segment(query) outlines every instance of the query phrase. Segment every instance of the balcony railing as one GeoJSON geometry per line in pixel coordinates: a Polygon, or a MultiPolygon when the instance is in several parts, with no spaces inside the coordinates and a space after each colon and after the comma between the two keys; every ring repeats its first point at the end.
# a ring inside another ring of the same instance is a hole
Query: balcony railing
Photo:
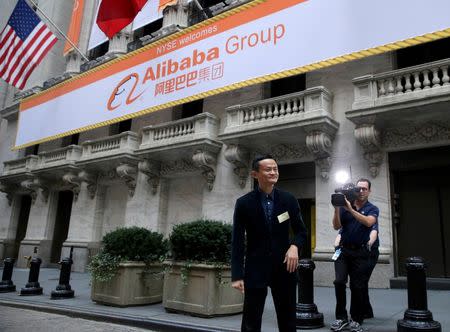
{"type": "Polygon", "coordinates": [[[38,156],[34,155],[31,155],[26,157],[14,160],[12,160],[4,162],[4,166],[3,175],[11,175],[29,172],[36,168],[38,161],[38,156]]]}
{"type": "Polygon", "coordinates": [[[66,147],[46,152],[39,153],[38,168],[44,168],[62,165],[67,164],[72,164],[76,161],[80,159],[82,150],[80,146],[75,145],[71,145],[66,147]]]}
{"type": "Polygon", "coordinates": [[[189,144],[199,140],[205,139],[216,140],[217,138],[219,123],[219,119],[215,116],[209,113],[201,113],[190,118],[178,120],[167,123],[145,127],[142,130],[142,142],[139,149],[150,149],[164,146],[165,147],[180,144],[189,144]]]}
{"type": "Polygon", "coordinates": [[[450,90],[450,79],[449,75],[450,59],[446,59],[437,61],[374,75],[369,75],[357,78],[353,80],[355,87],[355,100],[353,106],[353,110],[357,109],[375,107],[382,105],[400,103],[426,98],[431,98],[449,94],[450,90]]]}
{"type": "Polygon", "coordinates": [[[88,141],[82,143],[82,153],[80,161],[113,156],[124,153],[132,154],[138,146],[138,135],[133,132],[127,131],[114,136],[106,137],[94,140],[88,141]]]}
{"type": "Polygon", "coordinates": [[[268,129],[274,126],[278,127],[280,126],[293,124],[293,123],[307,121],[322,117],[331,117],[331,111],[330,102],[331,96],[330,92],[323,87],[315,87],[303,91],[250,103],[239,105],[235,105],[227,108],[227,125],[223,134],[239,133],[238,132],[244,133],[250,130],[264,128],[268,129]]]}

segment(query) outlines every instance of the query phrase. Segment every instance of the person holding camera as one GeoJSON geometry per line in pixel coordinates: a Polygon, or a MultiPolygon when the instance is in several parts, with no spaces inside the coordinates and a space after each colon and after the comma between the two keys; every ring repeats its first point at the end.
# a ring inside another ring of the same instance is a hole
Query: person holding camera
{"type": "MultiPolygon", "coordinates": [[[[372,227],[367,244],[369,248],[370,254],[370,268],[368,272],[369,280],[372,273],[377,263],[379,255],[379,252],[377,243],[379,242],[378,237],[378,231],[379,233],[378,225],[377,221],[372,227]]],[[[374,317],[372,305],[371,306],[369,295],[368,283],[367,282],[364,292],[364,318],[366,319],[374,317]]],[[[335,250],[339,250],[340,246],[341,236],[341,229],[340,229],[334,243],[335,250]]],[[[351,316],[355,309],[353,303],[351,303],[350,309],[351,316]]]]}
{"type": "Polygon", "coordinates": [[[372,248],[378,247],[378,237],[370,247],[370,234],[378,220],[379,208],[368,201],[371,190],[371,183],[368,179],[362,178],[357,181],[356,187],[343,191],[344,197],[342,206],[336,206],[336,199],[331,198],[335,206],[335,210],[332,223],[335,230],[340,230],[341,239],[333,257],[335,268],[335,279],[334,283],[336,299],[336,321],[331,324],[331,331],[339,331],[347,329],[353,332],[363,332],[362,325],[364,319],[365,293],[370,275],[374,267],[371,252],[372,248]],[[349,276],[350,280],[351,300],[351,320],[349,320],[346,308],[346,283],[349,276]]]}
{"type": "Polygon", "coordinates": [[[303,221],[297,199],[290,193],[275,188],[279,176],[277,163],[270,154],[255,157],[252,163],[252,177],[257,180],[258,184],[254,190],[236,200],[233,222],[231,266],[232,270],[232,287],[244,293],[244,301],[241,331],[261,331],[262,318],[267,291],[270,286],[277,317],[278,328],[280,332],[296,332],[296,274],[301,247],[306,243],[306,228],[303,221]]]}

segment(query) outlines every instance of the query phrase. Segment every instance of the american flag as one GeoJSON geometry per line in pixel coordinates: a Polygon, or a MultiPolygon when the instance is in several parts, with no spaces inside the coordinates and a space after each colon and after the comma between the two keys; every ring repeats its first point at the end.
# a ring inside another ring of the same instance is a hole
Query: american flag
{"type": "Polygon", "coordinates": [[[7,23],[0,36],[0,77],[10,84],[20,89],[23,89],[29,77],[34,69],[57,41],[56,37],[40,19],[24,0],[19,0],[7,23]]]}

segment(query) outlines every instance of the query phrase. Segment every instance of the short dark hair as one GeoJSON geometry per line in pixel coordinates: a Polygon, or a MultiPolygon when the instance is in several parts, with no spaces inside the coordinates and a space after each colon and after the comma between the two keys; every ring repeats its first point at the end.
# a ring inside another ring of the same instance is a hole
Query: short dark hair
{"type": "Polygon", "coordinates": [[[368,184],[368,188],[370,191],[371,187],[371,183],[370,180],[369,180],[365,178],[361,178],[355,183],[363,182],[367,182],[368,184]]]}
{"type": "Polygon", "coordinates": [[[258,155],[253,159],[252,164],[252,170],[258,172],[259,170],[259,162],[262,160],[268,159],[272,159],[276,161],[274,157],[272,155],[268,154],[263,154],[265,155],[258,155]]]}

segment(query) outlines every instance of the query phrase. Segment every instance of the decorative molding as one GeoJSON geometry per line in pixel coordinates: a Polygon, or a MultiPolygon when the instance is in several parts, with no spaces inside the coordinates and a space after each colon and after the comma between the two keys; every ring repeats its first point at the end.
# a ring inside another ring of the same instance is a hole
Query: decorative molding
{"type": "Polygon", "coordinates": [[[249,152],[244,148],[237,145],[231,144],[227,146],[224,154],[226,160],[234,165],[234,173],[238,176],[240,188],[244,188],[249,174],[249,152]]]}
{"type": "Polygon", "coordinates": [[[124,180],[128,188],[128,192],[130,197],[133,197],[135,192],[137,175],[138,174],[137,170],[138,170],[137,166],[132,165],[125,163],[120,164],[122,165],[117,166],[116,171],[118,176],[124,180]]]}
{"type": "Polygon", "coordinates": [[[202,170],[202,174],[205,179],[207,183],[208,188],[210,191],[212,190],[216,174],[217,155],[209,151],[201,150],[196,150],[193,155],[192,158],[194,165],[202,170]]]}
{"type": "Polygon", "coordinates": [[[97,176],[94,174],[86,171],[82,171],[78,174],[78,178],[79,178],[81,182],[85,182],[87,185],[87,190],[90,198],[93,199],[95,196],[97,188],[97,176]]]}
{"type": "Polygon", "coordinates": [[[39,191],[40,190],[42,194],[43,200],[46,204],[48,201],[49,194],[49,190],[47,187],[40,178],[36,177],[32,177],[32,178],[22,181],[20,185],[23,188],[29,193],[32,199],[32,204],[34,204],[38,195],[39,191]]]}
{"type": "Polygon", "coordinates": [[[168,163],[163,163],[165,164],[161,165],[161,169],[160,172],[161,176],[165,176],[176,173],[185,173],[192,172],[197,170],[196,167],[192,161],[182,159],[174,162],[168,163]]]}
{"type": "Polygon", "coordinates": [[[138,164],[138,169],[148,177],[147,181],[148,183],[152,188],[152,193],[154,196],[157,192],[157,190],[159,183],[161,175],[160,176],[161,166],[160,162],[146,159],[138,164]]]}
{"type": "Polygon", "coordinates": [[[0,192],[2,192],[6,194],[6,197],[8,201],[8,205],[11,206],[14,195],[15,192],[17,188],[16,189],[14,185],[8,185],[1,182],[0,183],[0,192]]]}
{"type": "Polygon", "coordinates": [[[450,138],[450,123],[446,122],[427,122],[420,126],[416,126],[412,125],[407,127],[393,128],[387,129],[383,136],[383,147],[388,148],[422,144],[425,145],[431,143],[443,141],[448,141],[450,138]]]}
{"type": "Polygon", "coordinates": [[[81,184],[81,180],[78,175],[70,171],[70,172],[67,173],[63,175],[62,180],[65,184],[69,185],[70,189],[74,194],[74,196],[75,202],[78,198],[78,197],[80,190],[81,184]]]}
{"type": "MultiPolygon", "coordinates": [[[[307,153],[306,148],[298,145],[292,144],[279,144],[269,148],[269,151],[272,156],[279,161],[284,160],[297,160],[303,158],[307,153]]],[[[258,149],[257,154],[264,154],[269,153],[266,151],[259,151],[258,149]]]]}
{"type": "Polygon", "coordinates": [[[380,134],[374,124],[364,124],[355,128],[354,134],[356,139],[360,144],[364,151],[364,159],[368,160],[369,166],[369,171],[372,177],[376,177],[379,173],[379,168],[383,161],[383,154],[381,150],[381,145],[380,134]]]}
{"type": "Polygon", "coordinates": [[[315,131],[308,134],[306,138],[306,145],[308,149],[314,156],[316,166],[320,168],[321,176],[322,180],[328,180],[332,162],[330,157],[331,153],[332,141],[331,137],[327,134],[319,131],[315,131]]]}

